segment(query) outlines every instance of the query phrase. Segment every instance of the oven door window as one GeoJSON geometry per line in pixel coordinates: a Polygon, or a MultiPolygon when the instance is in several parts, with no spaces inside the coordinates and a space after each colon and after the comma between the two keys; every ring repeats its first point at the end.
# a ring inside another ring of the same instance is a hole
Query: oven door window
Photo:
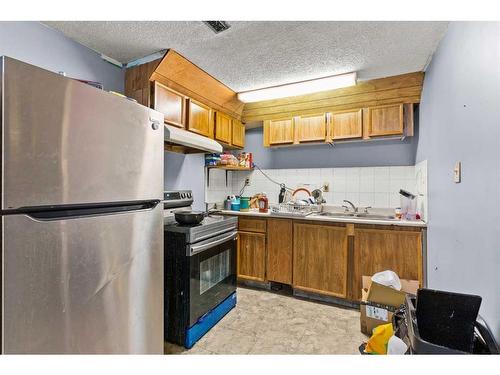
{"type": "Polygon", "coordinates": [[[201,295],[211,288],[217,284],[221,282],[231,275],[231,248],[225,251],[200,262],[200,295],[201,295]]]}
{"type": "Polygon", "coordinates": [[[236,240],[233,238],[209,248],[190,257],[190,308],[189,325],[196,323],[200,318],[236,291],[236,240]]]}

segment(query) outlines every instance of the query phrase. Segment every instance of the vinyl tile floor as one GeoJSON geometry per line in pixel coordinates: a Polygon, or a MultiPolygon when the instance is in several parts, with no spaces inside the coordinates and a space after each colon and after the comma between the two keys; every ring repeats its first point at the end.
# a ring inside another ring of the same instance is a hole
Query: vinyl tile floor
{"type": "Polygon", "coordinates": [[[239,287],[237,291],[237,306],[232,310],[215,326],[189,350],[173,344],[165,343],[165,354],[359,354],[358,346],[368,338],[360,332],[359,311],[301,299],[264,290],[257,290],[239,287]]]}

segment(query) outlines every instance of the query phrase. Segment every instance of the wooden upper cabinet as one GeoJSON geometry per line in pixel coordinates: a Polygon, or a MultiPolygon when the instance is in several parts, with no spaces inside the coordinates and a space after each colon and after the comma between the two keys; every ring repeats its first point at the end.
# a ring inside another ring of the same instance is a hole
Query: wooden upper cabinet
{"type": "Polygon", "coordinates": [[[245,145],[245,127],[240,120],[233,119],[232,124],[232,140],[231,142],[233,146],[239,147],[243,148],[245,145]]]}
{"type": "Polygon", "coordinates": [[[326,136],[326,113],[320,114],[305,115],[296,117],[295,127],[296,135],[296,142],[300,143],[305,142],[324,141],[326,136]]]}
{"type": "Polygon", "coordinates": [[[293,227],[292,220],[288,219],[267,219],[267,280],[292,285],[293,244],[293,227]]]}
{"type": "Polygon", "coordinates": [[[165,123],[179,127],[185,127],[185,108],[186,98],[182,95],[157,82],[154,82],[153,90],[153,108],[158,111],[164,114],[165,123]]]}
{"type": "Polygon", "coordinates": [[[212,112],[211,108],[201,103],[191,99],[188,102],[188,110],[187,129],[191,131],[207,137],[213,138],[213,133],[212,112]]]}
{"type": "Polygon", "coordinates": [[[404,127],[403,104],[399,104],[395,105],[391,105],[372,107],[367,108],[367,137],[395,135],[403,135],[404,127]]]}
{"type": "Polygon", "coordinates": [[[346,139],[361,138],[363,134],[362,123],[362,109],[356,110],[336,112],[329,113],[328,134],[327,140],[332,141],[346,139]]]}
{"type": "Polygon", "coordinates": [[[290,144],[294,142],[294,128],[293,117],[286,118],[274,120],[268,120],[268,133],[269,131],[268,140],[270,145],[290,144]]]}
{"type": "Polygon", "coordinates": [[[343,298],[347,297],[348,248],[347,231],[346,227],[340,226],[333,226],[299,223],[294,223],[293,234],[293,287],[311,292],[329,295],[343,298]]]}
{"type": "Polygon", "coordinates": [[[221,112],[215,112],[215,139],[224,143],[230,144],[232,139],[232,118],[227,115],[221,112]]]}
{"type": "Polygon", "coordinates": [[[423,281],[422,236],[420,231],[372,229],[355,228],[354,235],[354,250],[353,295],[354,299],[358,300],[361,298],[362,276],[371,276],[376,273],[386,270],[392,270],[402,279],[419,280],[422,286],[423,281]]]}
{"type": "Polygon", "coordinates": [[[237,276],[240,278],[259,281],[264,281],[266,276],[266,233],[240,232],[238,234],[237,270],[237,276]]]}

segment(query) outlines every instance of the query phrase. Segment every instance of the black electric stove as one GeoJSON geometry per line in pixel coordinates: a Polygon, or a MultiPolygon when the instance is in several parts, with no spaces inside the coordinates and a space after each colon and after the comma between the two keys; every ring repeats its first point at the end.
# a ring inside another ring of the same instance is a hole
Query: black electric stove
{"type": "MultiPolygon", "coordinates": [[[[169,341],[189,348],[236,304],[236,263],[237,217],[233,217],[211,214],[200,223],[196,225],[183,225],[171,221],[167,214],[164,229],[165,289],[165,339],[169,341]]],[[[177,205],[176,209],[184,208],[177,205]]],[[[176,198],[176,194],[169,195],[176,198]]]]}

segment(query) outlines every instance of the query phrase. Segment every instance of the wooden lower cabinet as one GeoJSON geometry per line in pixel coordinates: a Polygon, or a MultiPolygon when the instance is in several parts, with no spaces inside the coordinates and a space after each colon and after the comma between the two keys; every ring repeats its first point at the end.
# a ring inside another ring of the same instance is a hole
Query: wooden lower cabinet
{"type": "Polygon", "coordinates": [[[293,287],[307,291],[317,293],[343,298],[347,298],[347,282],[348,248],[347,231],[345,226],[321,225],[301,223],[294,223],[293,228],[293,287]]]}
{"type": "Polygon", "coordinates": [[[422,229],[411,227],[379,226],[362,224],[316,223],[297,219],[240,217],[239,221],[237,273],[239,279],[267,282],[277,282],[290,285],[305,292],[316,293],[356,301],[361,299],[362,276],[370,276],[383,270],[393,270],[402,279],[418,280],[423,286],[423,264],[422,229]]]}
{"type": "Polygon", "coordinates": [[[361,279],[363,275],[371,276],[375,273],[386,270],[393,270],[401,278],[406,279],[419,280],[422,286],[423,280],[422,239],[422,235],[420,230],[375,229],[355,228],[354,232],[353,267],[352,293],[353,299],[358,300],[361,298],[361,279]]]}
{"type": "Polygon", "coordinates": [[[241,230],[238,234],[237,267],[237,278],[259,281],[265,281],[266,277],[266,235],[263,233],[243,232],[241,230]]]}
{"type": "Polygon", "coordinates": [[[239,231],[246,232],[253,232],[266,233],[267,224],[267,220],[265,219],[246,217],[240,217],[238,220],[238,227],[239,231]]]}
{"type": "Polygon", "coordinates": [[[292,285],[293,244],[293,224],[291,219],[269,219],[267,222],[267,280],[292,285]]]}

